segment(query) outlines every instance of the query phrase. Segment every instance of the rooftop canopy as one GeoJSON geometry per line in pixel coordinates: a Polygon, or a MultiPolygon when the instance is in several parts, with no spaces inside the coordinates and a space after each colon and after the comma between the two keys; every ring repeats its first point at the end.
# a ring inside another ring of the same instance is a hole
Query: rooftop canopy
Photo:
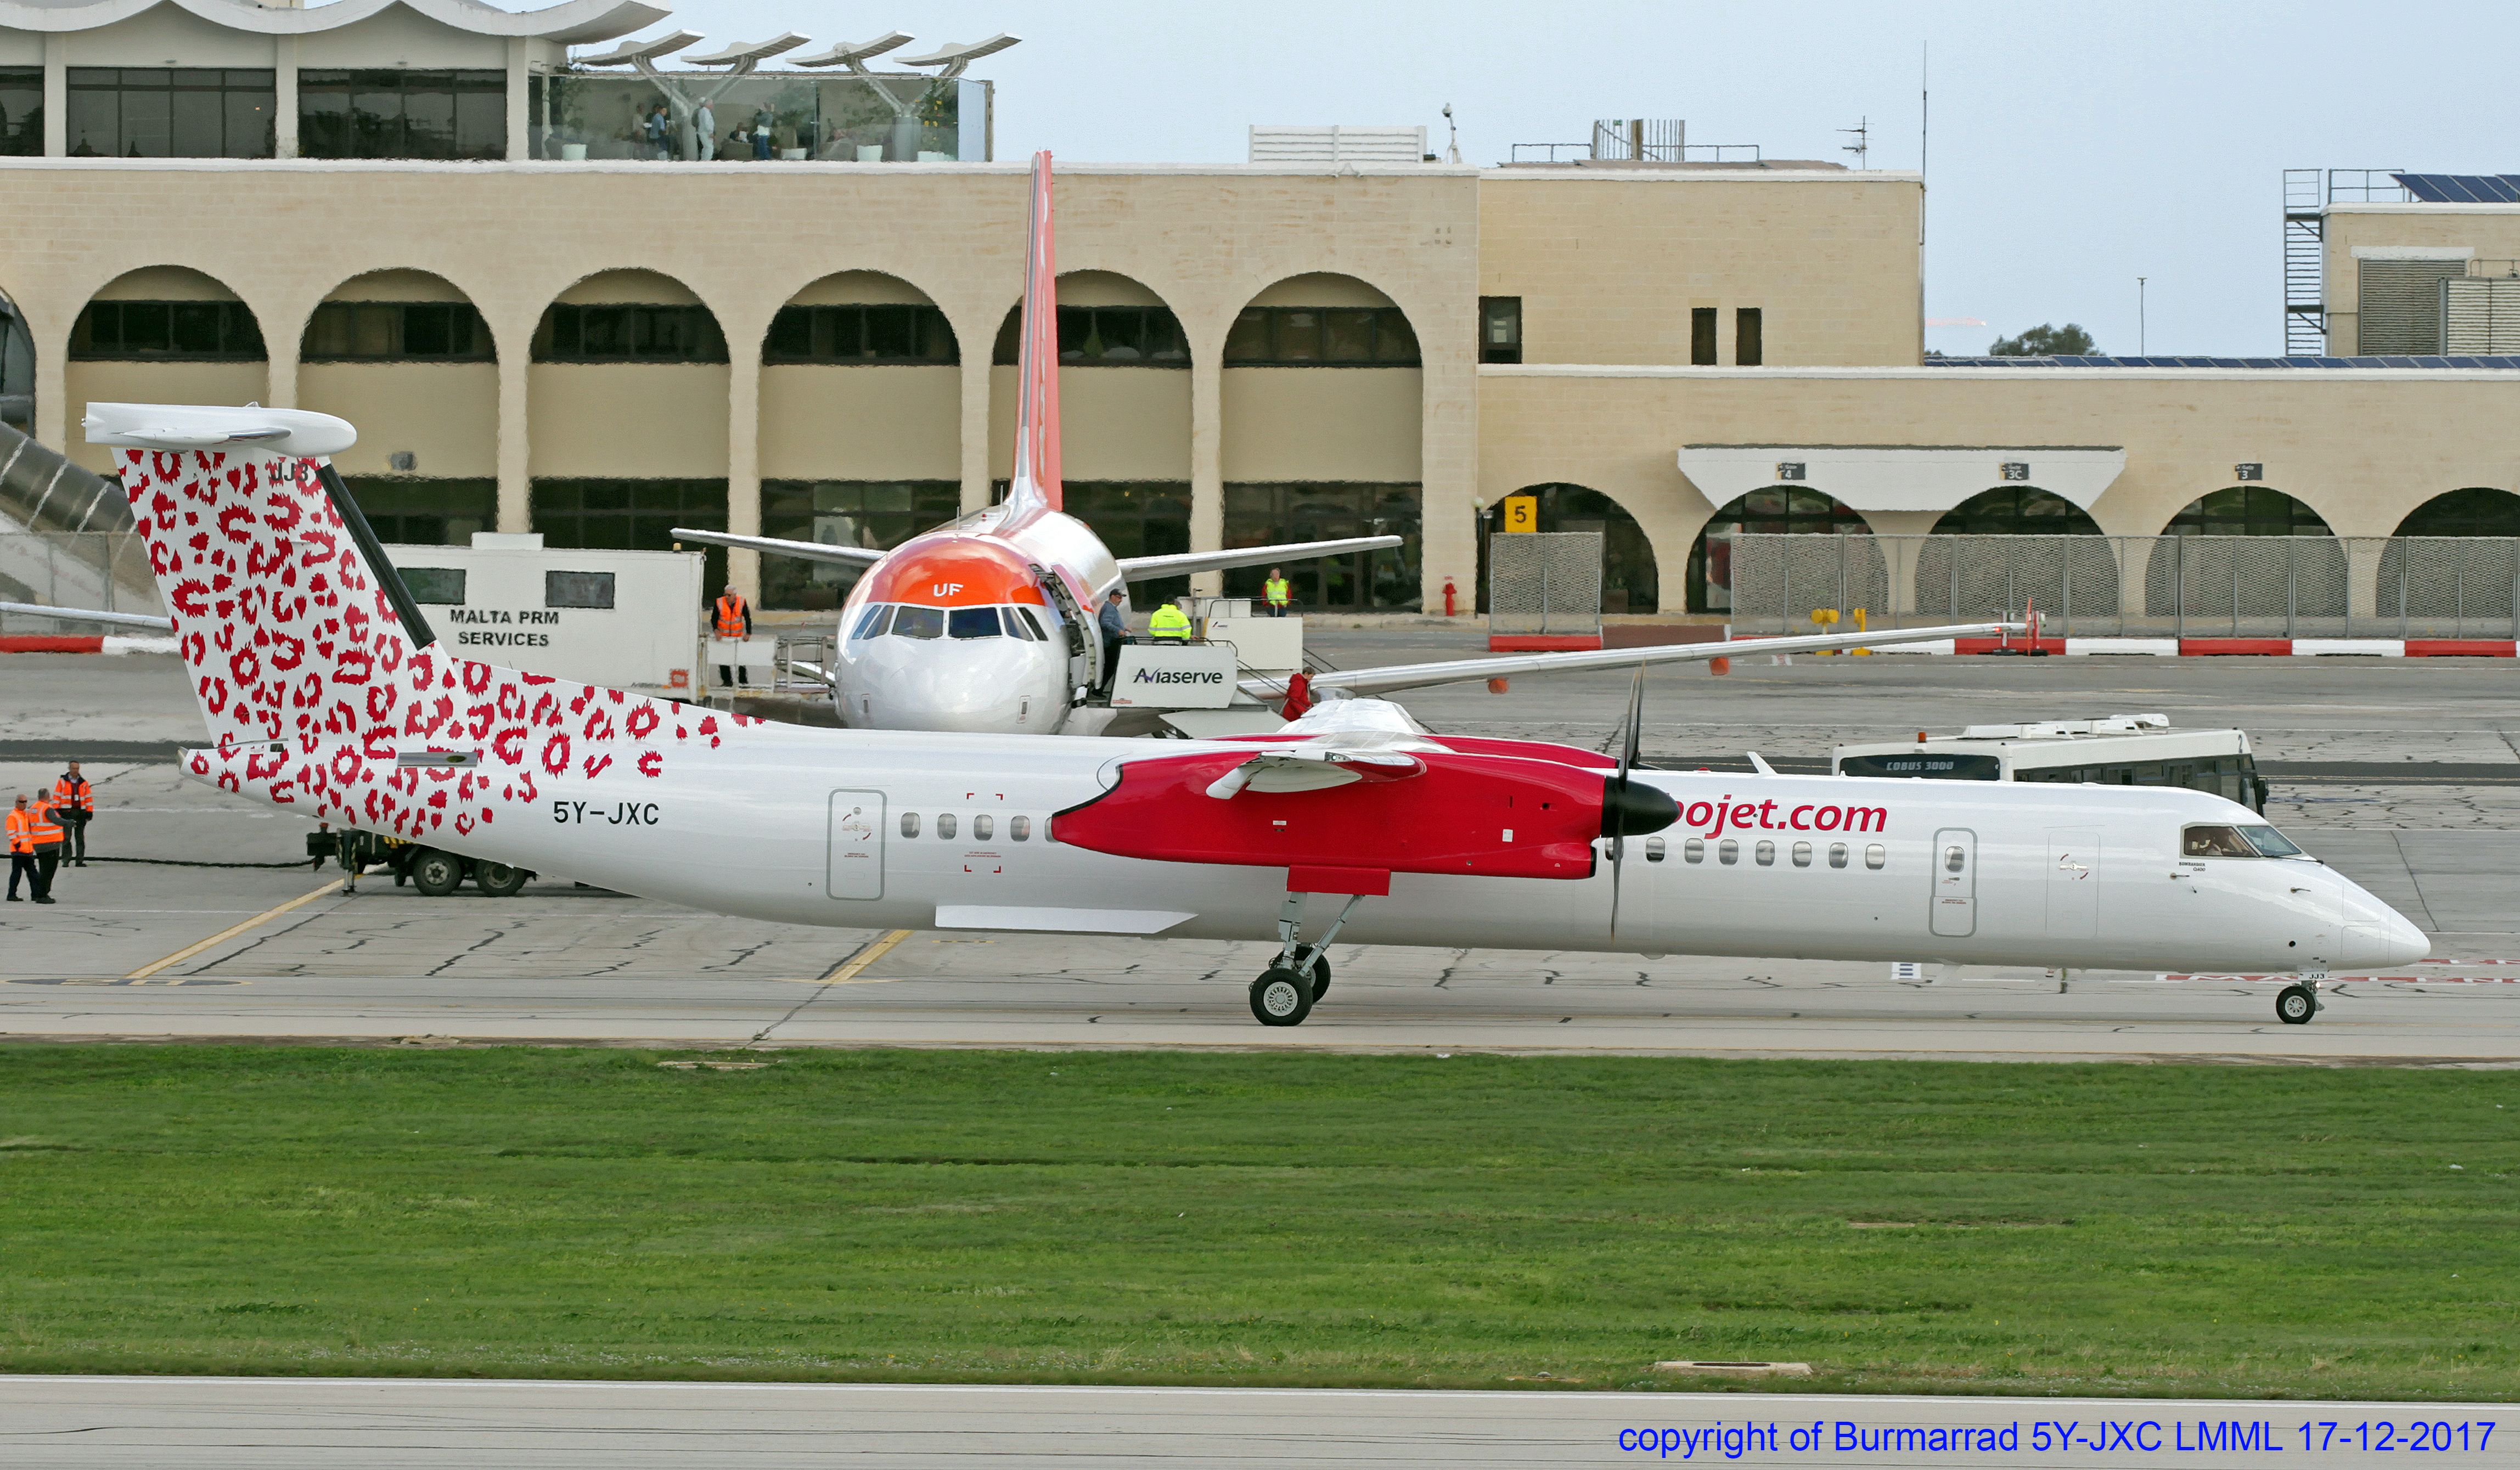
{"type": "Polygon", "coordinates": [[[272,36],[312,35],[360,22],[398,6],[452,28],[486,37],[537,39],[570,46],[611,40],[667,18],[669,10],[639,0],[573,0],[537,10],[511,13],[468,0],[339,0],[304,9],[270,8],[229,0],[85,0],[65,4],[0,0],[0,30],[57,33],[76,32],[108,26],[166,5],[227,29],[272,36]]]}

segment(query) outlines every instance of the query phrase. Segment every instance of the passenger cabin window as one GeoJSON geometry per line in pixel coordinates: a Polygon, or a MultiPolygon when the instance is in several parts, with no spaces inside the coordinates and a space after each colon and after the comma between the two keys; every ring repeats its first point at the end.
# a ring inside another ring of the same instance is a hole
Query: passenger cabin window
{"type": "Polygon", "coordinates": [[[1031,827],[1030,817],[1018,815],[1011,819],[1009,824],[1009,835],[1012,841],[1020,842],[1028,840],[1031,827]]]}
{"type": "Polygon", "coordinates": [[[938,815],[936,822],[936,833],[938,838],[950,840],[956,836],[958,827],[957,817],[952,813],[938,815]]]}
{"type": "Polygon", "coordinates": [[[917,838],[921,828],[921,817],[916,813],[905,812],[900,819],[900,834],[905,838],[917,838]]]}
{"type": "Polygon", "coordinates": [[[1830,846],[1828,857],[1829,868],[1841,869],[1847,868],[1849,861],[1849,848],[1844,843],[1835,843],[1830,846]]]}
{"type": "Polygon", "coordinates": [[[1727,838],[1720,841],[1718,850],[1719,862],[1725,866],[1732,866],[1737,864],[1738,856],[1738,845],[1735,840],[1727,838]]]}
{"type": "Polygon", "coordinates": [[[974,817],[972,824],[972,838],[978,841],[986,841],[991,839],[994,828],[994,819],[987,815],[979,815],[974,817]]]}
{"type": "Polygon", "coordinates": [[[1776,844],[1769,840],[1761,840],[1754,847],[1754,860],[1759,867],[1773,866],[1776,858],[1776,844]]]}
{"type": "Polygon", "coordinates": [[[1813,845],[1808,842],[1796,842],[1792,849],[1792,864],[1798,868],[1809,868],[1813,859],[1813,845]]]}
{"type": "Polygon", "coordinates": [[[930,640],[940,638],[944,631],[944,610],[939,608],[903,604],[898,607],[890,629],[893,636],[930,640]]]}
{"type": "Polygon", "coordinates": [[[1667,850],[1665,840],[1660,837],[1649,837],[1645,844],[1645,854],[1648,862],[1659,863],[1665,860],[1667,850]]]}
{"type": "Polygon", "coordinates": [[[1870,844],[1866,848],[1866,865],[1868,869],[1879,870],[1886,866],[1886,848],[1879,844],[1870,844]]]}
{"type": "Polygon", "coordinates": [[[1947,848],[1944,858],[1945,867],[1948,872],[1957,874],[1964,870],[1966,860],[1965,849],[1956,845],[1947,848]]]}
{"type": "Polygon", "coordinates": [[[1705,853],[1705,843],[1703,839],[1693,837],[1686,840],[1684,851],[1685,861],[1690,864],[1702,863],[1705,853]]]}
{"type": "Polygon", "coordinates": [[[997,607],[992,606],[963,607],[951,609],[949,617],[949,633],[954,640],[993,639],[1002,636],[997,607]]]}

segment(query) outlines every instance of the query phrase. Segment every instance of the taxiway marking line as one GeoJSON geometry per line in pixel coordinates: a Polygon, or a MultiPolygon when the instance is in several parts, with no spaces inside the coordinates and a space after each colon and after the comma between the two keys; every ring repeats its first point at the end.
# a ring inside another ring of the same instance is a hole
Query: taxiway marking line
{"type": "Polygon", "coordinates": [[[327,894],[339,891],[338,881],[327,881],[323,886],[240,922],[122,977],[127,980],[143,980],[283,914],[301,907],[327,894]]]}
{"type": "Polygon", "coordinates": [[[817,981],[823,984],[842,984],[854,982],[865,969],[911,936],[913,930],[896,929],[872,942],[817,981]]]}

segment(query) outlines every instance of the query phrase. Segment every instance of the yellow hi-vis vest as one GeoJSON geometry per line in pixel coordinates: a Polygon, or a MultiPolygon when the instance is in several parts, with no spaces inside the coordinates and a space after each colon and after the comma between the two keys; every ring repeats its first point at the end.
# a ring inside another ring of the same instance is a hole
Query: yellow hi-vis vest
{"type": "Polygon", "coordinates": [[[1189,641],[1192,629],[1191,619],[1175,605],[1168,602],[1157,609],[1150,617],[1149,630],[1152,637],[1158,640],[1189,641]]]}
{"type": "Polygon", "coordinates": [[[1290,585],[1287,580],[1281,578],[1273,578],[1266,581],[1264,585],[1265,601],[1272,606],[1284,606],[1290,602],[1290,585]]]}

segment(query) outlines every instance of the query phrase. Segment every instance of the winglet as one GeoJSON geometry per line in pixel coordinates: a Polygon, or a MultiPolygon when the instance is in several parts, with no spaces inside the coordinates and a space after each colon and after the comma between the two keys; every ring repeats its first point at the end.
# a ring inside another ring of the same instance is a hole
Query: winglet
{"type": "Polygon", "coordinates": [[[1035,156],[1031,178],[1030,230],[1025,289],[1021,309],[1015,453],[1008,503],[1014,517],[1063,509],[1058,390],[1058,334],[1056,296],[1052,156],[1045,150],[1035,156]]]}

